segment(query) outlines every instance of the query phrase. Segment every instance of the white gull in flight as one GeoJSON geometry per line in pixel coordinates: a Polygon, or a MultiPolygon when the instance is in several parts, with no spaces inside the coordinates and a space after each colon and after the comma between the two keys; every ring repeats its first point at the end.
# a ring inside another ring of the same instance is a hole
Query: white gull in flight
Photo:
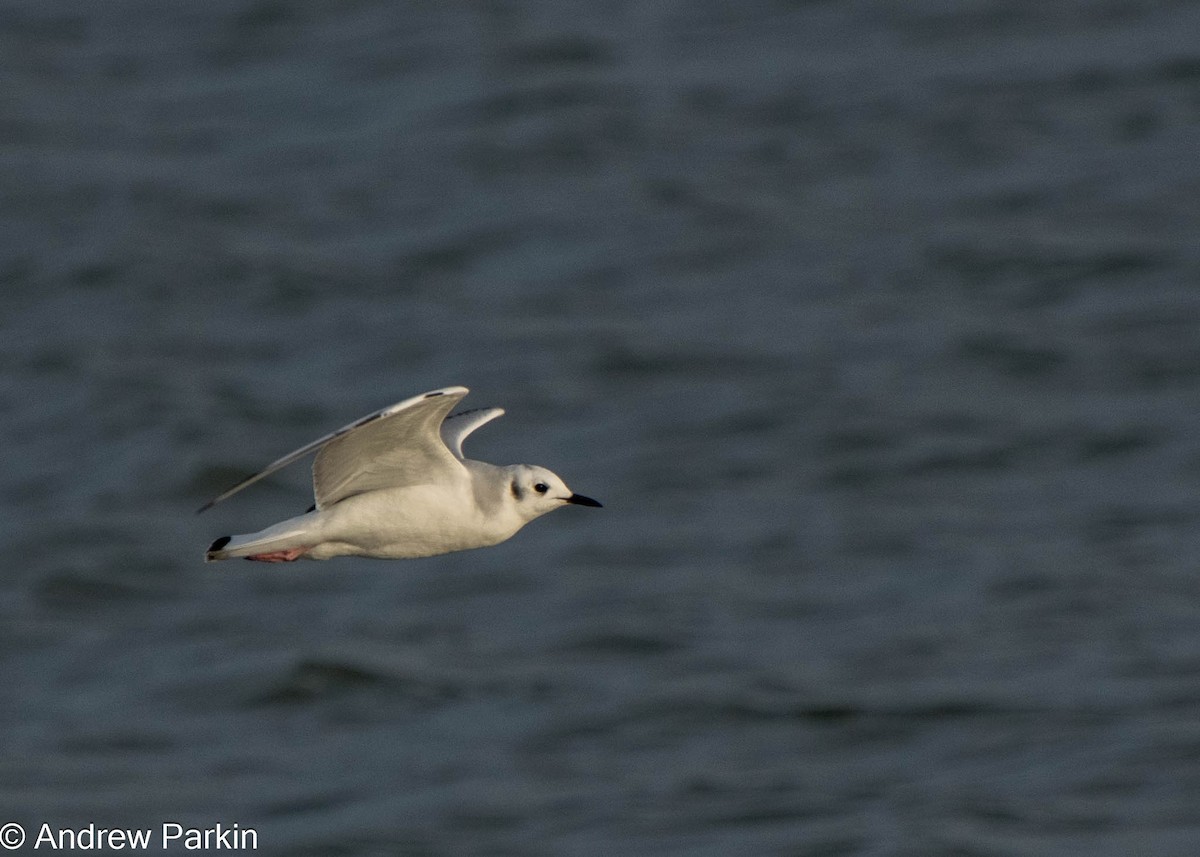
{"type": "Polygon", "coordinates": [[[313,466],[315,505],[307,512],[251,534],[218,537],[206,551],[206,562],[238,557],[265,562],[285,562],[304,558],[321,560],[344,555],[392,559],[425,557],[505,542],[531,520],[568,504],[599,507],[601,503],[571,491],[557,475],[542,467],[524,464],[499,466],[464,458],[461,444],[471,432],[505,412],[499,408],[483,408],[446,416],[469,391],[464,387],[449,387],[410,398],[371,414],[299,448],[231,487],[201,508],[200,513],[263,478],[316,450],[313,466]]]}

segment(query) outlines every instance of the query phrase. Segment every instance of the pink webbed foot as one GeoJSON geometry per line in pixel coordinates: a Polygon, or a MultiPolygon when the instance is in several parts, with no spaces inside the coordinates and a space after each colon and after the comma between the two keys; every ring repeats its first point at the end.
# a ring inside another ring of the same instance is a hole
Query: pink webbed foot
{"type": "Polygon", "coordinates": [[[309,547],[300,547],[253,555],[245,557],[245,559],[251,561],[275,563],[295,561],[307,551],[309,547]]]}

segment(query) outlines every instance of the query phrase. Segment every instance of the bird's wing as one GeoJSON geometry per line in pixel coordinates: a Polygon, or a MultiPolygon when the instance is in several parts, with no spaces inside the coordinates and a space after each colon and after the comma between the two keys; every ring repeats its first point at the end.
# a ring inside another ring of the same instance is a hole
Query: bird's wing
{"type": "Polygon", "coordinates": [[[440,427],[447,414],[469,391],[463,387],[454,387],[430,392],[398,404],[374,416],[365,418],[321,447],[313,466],[314,495],[318,509],[323,509],[349,496],[371,490],[440,482],[461,476],[464,472],[462,465],[441,439],[440,427]]]}
{"type": "Polygon", "coordinates": [[[462,444],[466,437],[481,426],[505,413],[502,408],[478,408],[457,413],[447,417],[441,426],[441,435],[446,445],[459,461],[463,459],[462,444]]]}
{"type": "Polygon", "coordinates": [[[202,512],[267,476],[319,449],[313,468],[314,490],[318,508],[323,508],[347,496],[377,487],[392,487],[436,480],[448,470],[461,469],[461,465],[440,438],[439,427],[445,416],[469,391],[464,387],[449,387],[410,398],[365,416],[286,455],[239,482],[200,508],[202,512]]]}

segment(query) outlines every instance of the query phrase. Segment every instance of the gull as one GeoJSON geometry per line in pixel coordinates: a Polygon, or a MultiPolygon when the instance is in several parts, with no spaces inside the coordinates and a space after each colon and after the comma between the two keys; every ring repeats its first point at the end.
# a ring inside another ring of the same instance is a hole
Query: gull
{"type": "Polygon", "coordinates": [[[226,490],[197,511],[202,512],[267,476],[315,451],[313,478],[315,503],[307,512],[252,534],[221,536],[206,550],[206,562],[239,557],[260,562],[288,562],[303,558],[321,560],[346,555],[387,559],[417,558],[494,545],[507,540],[531,520],[568,504],[600,508],[600,502],[572,492],[561,478],[546,468],[523,464],[499,466],[464,458],[462,441],[476,429],[505,413],[502,408],[479,408],[446,417],[469,389],[455,386],[427,392],[369,414],[286,455],[226,490]]]}

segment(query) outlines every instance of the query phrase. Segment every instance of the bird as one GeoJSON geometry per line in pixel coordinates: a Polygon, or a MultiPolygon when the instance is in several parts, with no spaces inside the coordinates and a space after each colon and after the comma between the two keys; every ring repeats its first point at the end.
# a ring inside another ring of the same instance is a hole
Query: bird
{"type": "Polygon", "coordinates": [[[374,412],[297,449],[237,483],[198,509],[201,513],[282,468],[316,451],[312,469],[315,502],[307,512],[250,534],[220,536],[205,551],[206,563],[234,558],[273,563],[351,556],[385,559],[410,559],[490,546],[507,540],[533,519],[567,505],[602,507],[597,500],[573,492],[558,475],[543,467],[523,464],[500,466],[465,458],[461,447],[468,434],[505,413],[502,408],[478,408],[447,416],[469,392],[465,386],[451,386],[417,395],[374,412]]]}

